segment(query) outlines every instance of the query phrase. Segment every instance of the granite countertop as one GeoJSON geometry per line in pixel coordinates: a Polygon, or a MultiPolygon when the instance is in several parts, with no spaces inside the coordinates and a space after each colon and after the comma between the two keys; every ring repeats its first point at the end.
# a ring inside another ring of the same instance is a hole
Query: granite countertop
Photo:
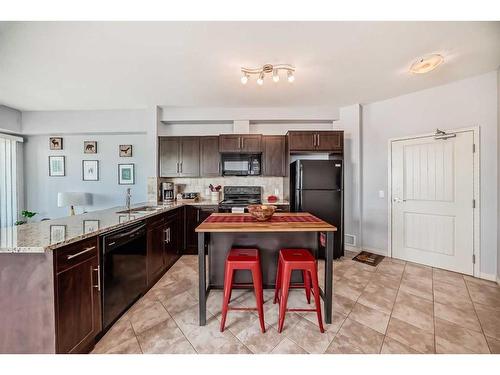
{"type": "Polygon", "coordinates": [[[154,207],[156,210],[127,213],[117,213],[126,209],[123,207],[118,207],[50,220],[25,224],[1,229],[0,234],[0,253],[43,253],[74,242],[119,228],[125,224],[129,224],[187,205],[217,205],[218,201],[202,200],[197,202],[175,202],[167,204],[142,203],[133,205],[132,209],[139,207],[154,207]]]}

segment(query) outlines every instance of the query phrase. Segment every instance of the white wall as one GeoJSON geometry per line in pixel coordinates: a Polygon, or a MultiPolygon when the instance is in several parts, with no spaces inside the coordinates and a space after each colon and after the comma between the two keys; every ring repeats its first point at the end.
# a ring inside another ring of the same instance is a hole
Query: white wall
{"type": "Polygon", "coordinates": [[[49,217],[53,218],[67,215],[67,208],[57,208],[57,191],[83,191],[93,193],[93,205],[85,208],[90,211],[124,204],[125,185],[117,185],[118,163],[135,163],[136,184],[131,186],[133,202],[143,202],[147,200],[147,177],[156,176],[156,108],[141,110],[67,111],[34,111],[22,112],[22,128],[26,141],[24,147],[25,175],[25,205],[27,209],[39,212],[38,218],[49,217]],[[48,155],[66,155],[66,177],[48,177],[48,155]],[[100,160],[100,180],[96,182],[82,181],[82,159],[100,160]],[[55,135],[63,137],[64,150],[60,151],[49,151],[48,138],[55,135]],[[86,139],[98,141],[98,154],[83,154],[83,143],[86,139]],[[119,144],[133,144],[133,158],[119,158],[118,148],[119,144]]]}
{"type": "Polygon", "coordinates": [[[13,133],[21,133],[22,129],[21,128],[21,112],[15,109],[6,106],[0,105],[0,132],[13,133]]]}
{"type": "Polygon", "coordinates": [[[481,171],[481,232],[480,236],[481,248],[481,272],[489,276],[496,275],[497,253],[497,154],[498,149],[497,136],[497,110],[498,106],[497,93],[497,71],[489,73],[449,84],[366,105],[362,108],[362,165],[363,245],[368,248],[374,248],[386,252],[388,244],[388,196],[383,199],[378,198],[378,190],[388,190],[388,142],[390,138],[433,132],[437,128],[446,130],[480,125],[481,171]]]}
{"type": "MultiPolygon", "coordinates": [[[[27,136],[24,143],[26,208],[39,213],[38,219],[47,217],[52,218],[67,216],[69,211],[67,207],[61,208],[57,207],[57,192],[79,191],[92,193],[93,204],[84,208],[89,211],[124,205],[126,188],[130,186],[132,194],[132,202],[143,202],[147,200],[147,176],[145,168],[147,162],[146,134],[116,134],[110,135],[94,134],[86,135],[63,135],[63,150],[57,151],[49,150],[49,137],[44,135],[27,136]],[[48,155],[64,155],[66,160],[66,177],[48,177],[48,155]],[[135,185],[118,185],[118,163],[135,163],[135,185]],[[99,160],[99,181],[82,181],[82,160],[99,160]],[[87,140],[97,141],[97,154],[83,154],[83,142],[87,140]],[[119,144],[133,144],[133,157],[119,157],[119,144]]],[[[77,213],[81,213],[83,208],[78,208],[77,213]]]]}

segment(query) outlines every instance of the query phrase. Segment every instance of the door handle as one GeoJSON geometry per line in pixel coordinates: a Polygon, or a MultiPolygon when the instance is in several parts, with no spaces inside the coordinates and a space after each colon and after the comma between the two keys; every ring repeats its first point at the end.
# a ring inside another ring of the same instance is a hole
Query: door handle
{"type": "Polygon", "coordinates": [[[97,268],[91,270],[97,272],[97,278],[98,284],[93,286],[95,288],[100,292],[101,290],[100,271],[100,265],[98,265],[97,268]]]}
{"type": "Polygon", "coordinates": [[[84,250],[75,254],[72,254],[67,256],[67,260],[69,260],[78,256],[82,254],[86,253],[95,249],[96,247],[97,246],[94,246],[87,248],[84,250]]]}
{"type": "Polygon", "coordinates": [[[393,197],[393,202],[398,203],[402,203],[407,201],[405,199],[401,199],[396,197],[394,199],[393,197]]]}

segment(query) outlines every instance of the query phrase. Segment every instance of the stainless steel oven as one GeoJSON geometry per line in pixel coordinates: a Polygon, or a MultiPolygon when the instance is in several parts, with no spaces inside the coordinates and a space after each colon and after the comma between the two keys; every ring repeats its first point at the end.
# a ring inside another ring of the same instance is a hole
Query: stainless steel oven
{"type": "Polygon", "coordinates": [[[261,154],[222,154],[221,161],[222,159],[222,172],[223,176],[255,176],[261,174],[261,154]]]}

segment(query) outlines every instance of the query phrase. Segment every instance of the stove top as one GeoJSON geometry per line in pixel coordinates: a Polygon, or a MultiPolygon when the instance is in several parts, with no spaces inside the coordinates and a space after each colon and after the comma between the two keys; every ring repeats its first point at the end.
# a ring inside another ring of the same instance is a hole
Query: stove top
{"type": "Polygon", "coordinates": [[[224,189],[224,200],[219,203],[219,206],[224,207],[244,207],[251,204],[260,204],[262,201],[262,188],[258,186],[225,186],[224,189]]]}

